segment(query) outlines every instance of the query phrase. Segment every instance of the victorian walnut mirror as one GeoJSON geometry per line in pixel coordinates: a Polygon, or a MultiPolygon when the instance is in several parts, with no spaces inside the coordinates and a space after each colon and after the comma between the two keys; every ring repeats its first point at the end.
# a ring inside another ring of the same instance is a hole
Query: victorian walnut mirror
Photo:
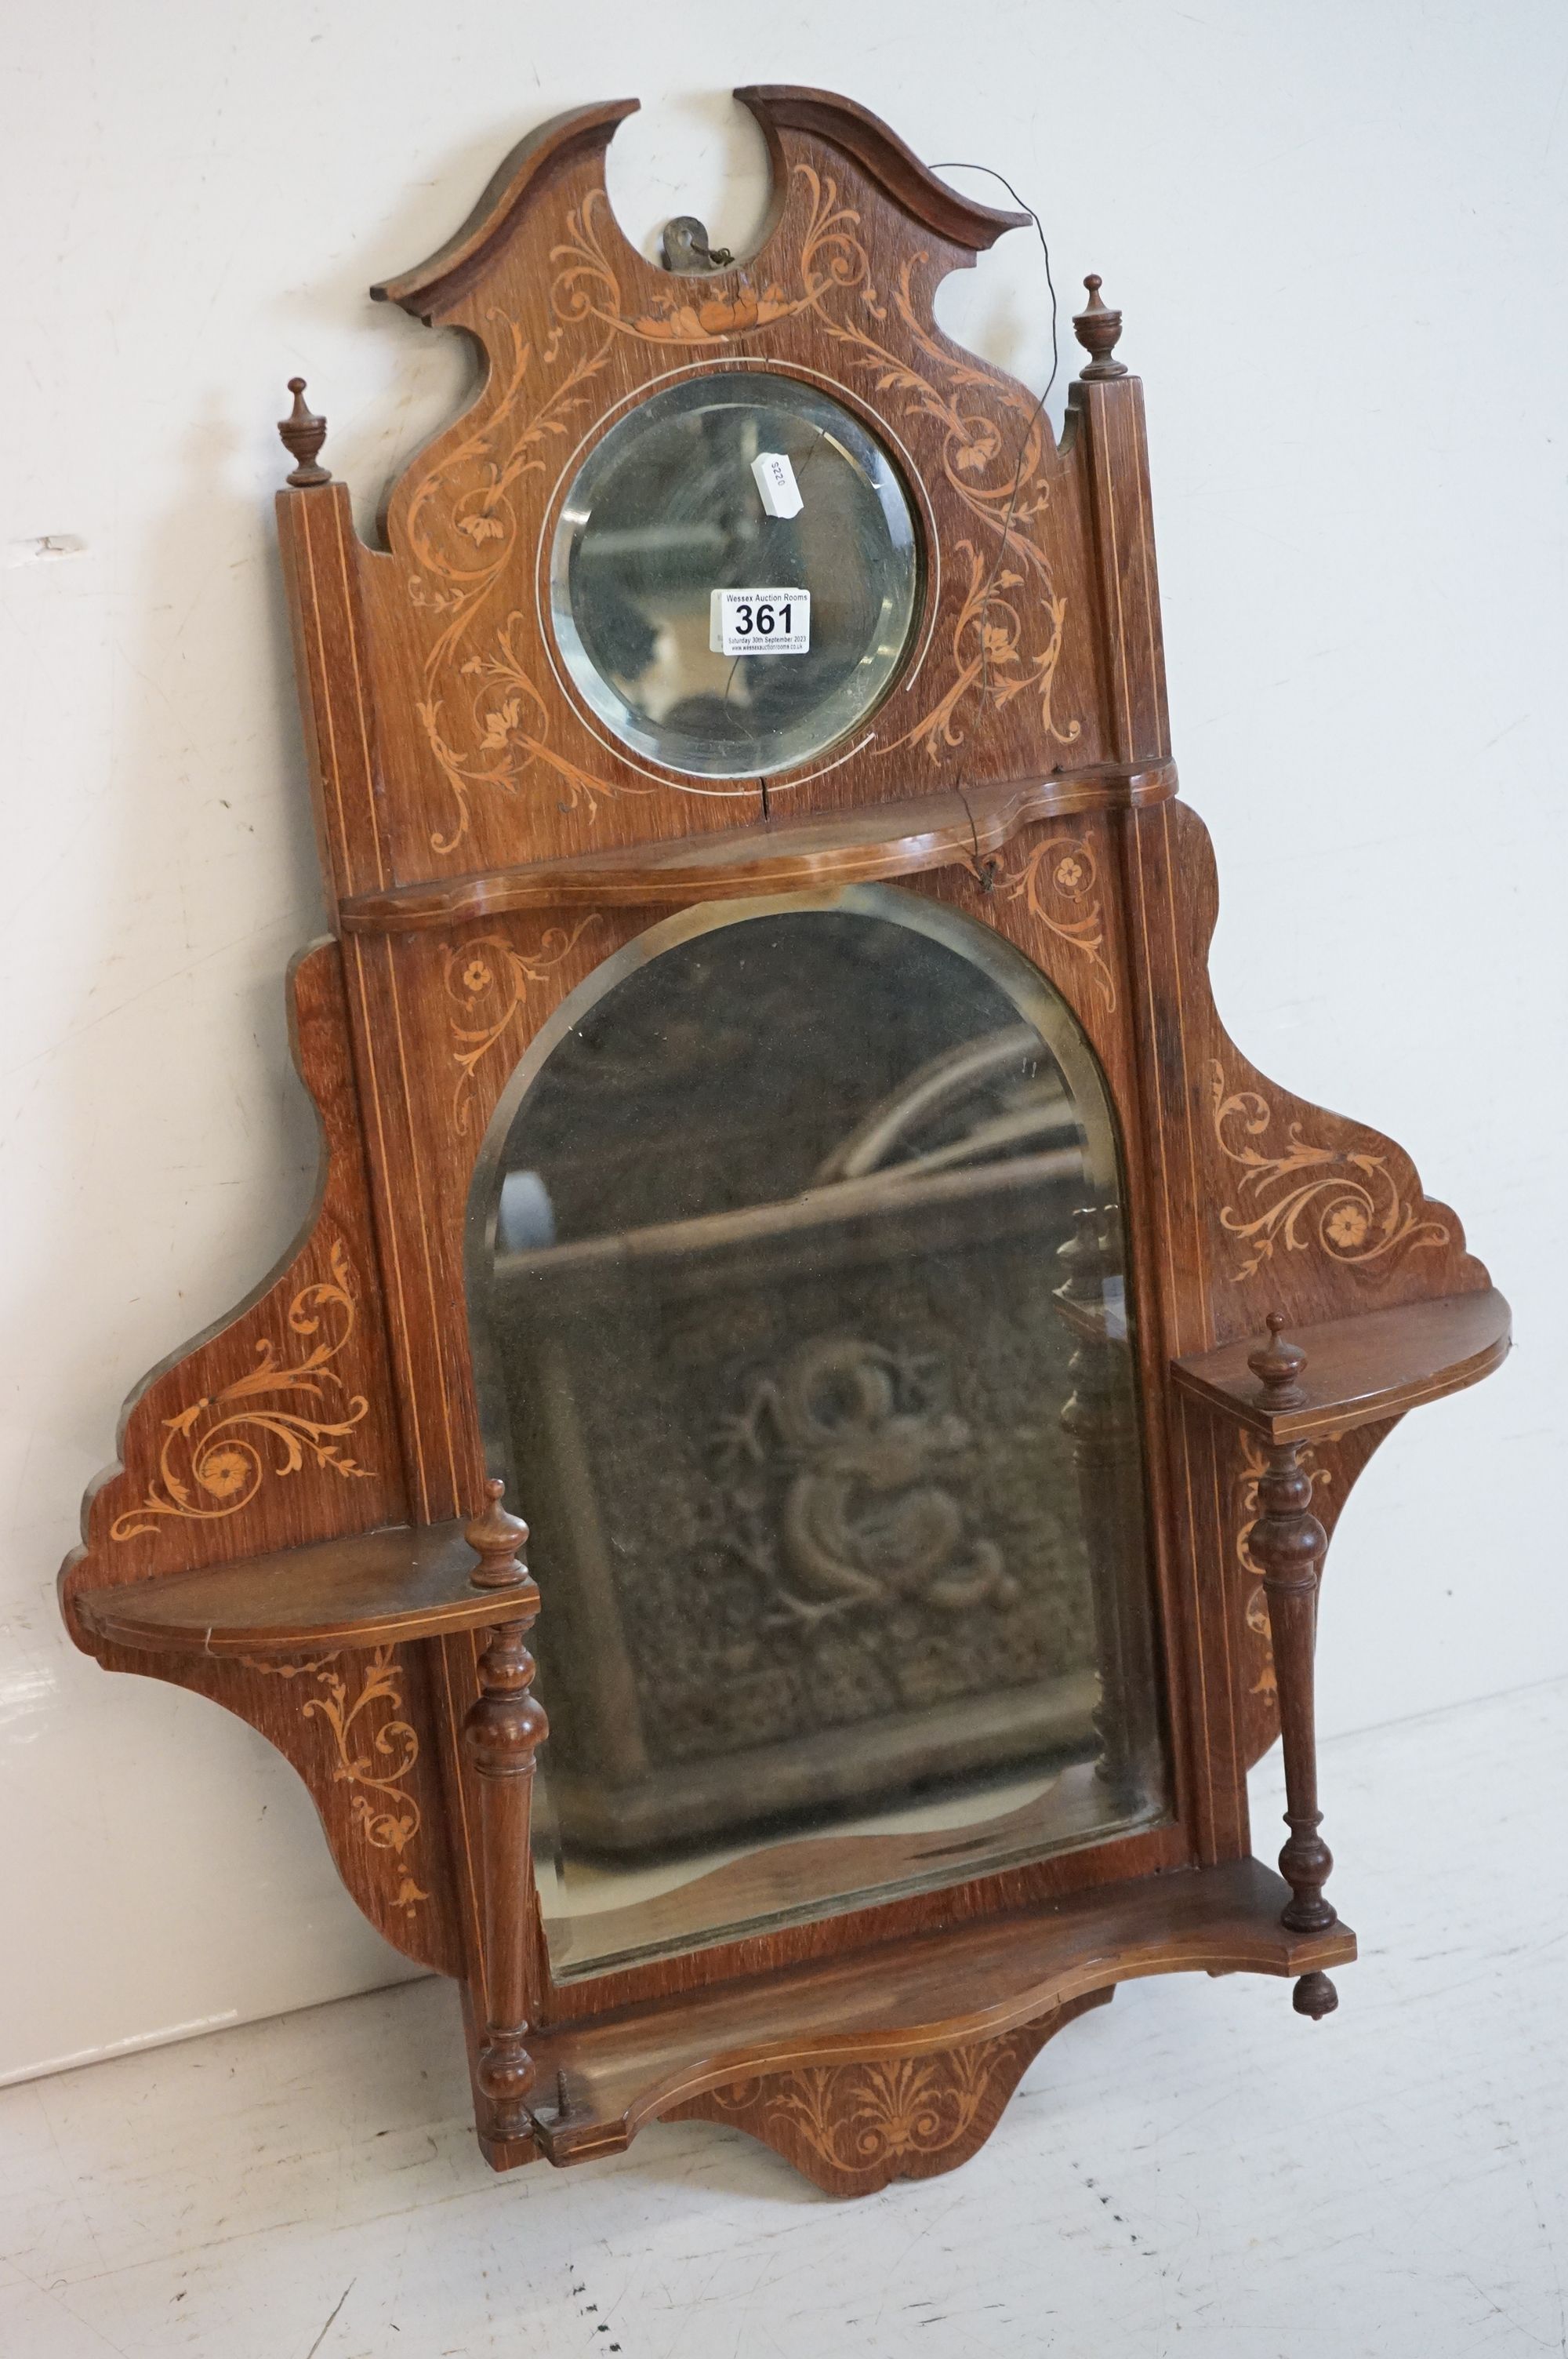
{"type": "Polygon", "coordinates": [[[135,1394],[60,1590],[73,1636],[105,1666],[173,1680],[244,1716],[308,1783],[345,1883],[385,1938],[461,1990],[481,2143],[496,2168],[616,2151],[650,2118],[697,2115],[745,2127],[836,2192],[948,2169],[976,2150],[1041,2044],[1128,1977],[1190,1968],[1290,1977],[1301,2014],[1323,2017],[1356,1944],[1325,1894],[1312,1721],[1316,1593],[1326,1538],[1362,1465],[1406,1409],[1483,1376],[1508,1349],[1508,1310],[1397,1147],[1261,1078],[1220,1029],[1205,973],[1217,895],[1206,832],[1180,801],[1169,751],[1141,401],[1093,277],[1061,445],[1039,401],[935,328],[935,287],[1023,219],[959,197],[860,107],[814,90],[745,89],[773,159],[773,211],[757,253],[736,264],[679,220],[655,268],[626,243],[605,198],[604,151],[632,102],[584,108],[525,139],[443,252],[375,294],[479,345],[481,390],[392,488],[378,548],[359,538],[297,380],[278,516],[332,932],[292,968],[297,1061],[325,1133],[319,1208],[284,1268],[135,1394]],[[1291,1830],[1278,1875],[1251,1856],[1244,1773],[1282,1730],[1291,1830]]]}

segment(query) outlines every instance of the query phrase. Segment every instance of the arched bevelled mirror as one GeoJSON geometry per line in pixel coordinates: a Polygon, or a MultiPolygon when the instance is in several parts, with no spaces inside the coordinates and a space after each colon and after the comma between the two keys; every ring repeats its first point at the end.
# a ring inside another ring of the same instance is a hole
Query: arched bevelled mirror
{"type": "Polygon", "coordinates": [[[551,1718],[535,1818],[535,1875],[557,1980],[981,1873],[1152,1823],[1165,1809],[1141,1464],[1119,1245],[1118,1156],[1103,1079],[1065,1003],[1018,952],[982,928],[908,892],[865,886],[829,896],[713,905],[654,928],[589,977],[535,1042],[499,1107],[472,1184],[468,1282],[492,1463],[528,1503],[541,1589],[540,1690],[551,1718]]]}

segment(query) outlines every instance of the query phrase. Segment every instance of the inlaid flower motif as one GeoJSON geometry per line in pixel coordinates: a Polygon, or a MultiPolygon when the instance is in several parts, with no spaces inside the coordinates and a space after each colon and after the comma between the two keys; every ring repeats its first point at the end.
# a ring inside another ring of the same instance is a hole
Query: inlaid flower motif
{"type": "Polygon", "coordinates": [[[970,425],[963,440],[957,442],[953,454],[955,465],[963,473],[981,473],[991,463],[1000,447],[1000,438],[994,428],[988,424],[977,427],[970,425]]]}
{"type": "Polygon", "coordinates": [[[333,1241],[329,1273],[299,1288],[287,1306],[287,1329],[308,1346],[302,1356],[284,1361],[270,1332],[254,1343],[254,1364],[211,1396],[205,1395],[164,1419],[156,1475],[138,1504],[115,1516],[108,1536],[118,1544],[157,1532],[160,1517],[214,1522],[243,1512],[270,1478],[287,1478],[312,1463],[347,1479],[374,1479],[372,1470],[359,1466],[341,1445],[370,1412],[366,1396],[347,1393],[341,1373],[331,1365],[349,1343],[356,1321],[350,1265],[341,1241],[333,1241]]]}
{"type": "Polygon", "coordinates": [[[761,296],[751,287],[743,284],[732,297],[716,296],[701,302],[671,305],[662,314],[636,320],[635,332],[644,336],[661,340],[699,342],[749,330],[787,315],[792,308],[779,285],[771,285],[761,296]]]}
{"type": "Polygon", "coordinates": [[[1269,1143],[1276,1125],[1273,1106],[1255,1090],[1229,1090],[1222,1064],[1209,1062],[1213,1132],[1219,1148],[1242,1175],[1237,1186],[1238,1201],[1221,1208],[1219,1223],[1245,1251],[1231,1277],[1234,1284],[1252,1276],[1281,1245],[1289,1253],[1318,1248],[1341,1260],[1360,1265],[1401,1257],[1409,1251],[1439,1249],[1450,1242],[1450,1231],[1421,1196],[1415,1175],[1386,1141],[1380,1153],[1365,1142],[1336,1146],[1306,1138],[1300,1120],[1277,1125],[1285,1136],[1269,1143]]]}
{"type": "Polygon", "coordinates": [[[252,1477],[253,1467],[244,1451],[237,1446],[221,1446],[201,1455],[197,1467],[198,1478],[203,1489],[216,1498],[226,1499],[244,1489],[252,1477]]]}
{"type": "Polygon", "coordinates": [[[514,698],[486,714],[484,734],[481,742],[481,751],[492,751],[506,745],[511,731],[518,725],[521,710],[521,700],[514,698]]]}
{"type": "Polygon", "coordinates": [[[1369,1221],[1366,1209],[1353,1201],[1347,1200],[1332,1208],[1325,1220],[1325,1233],[1331,1244],[1343,1250],[1352,1250],[1364,1243],[1368,1234],[1369,1221]]]}
{"type": "Polygon", "coordinates": [[[1106,939],[1102,907],[1095,896],[1097,875],[1094,854],[1077,836],[1054,836],[1035,843],[1019,873],[1002,888],[1006,900],[1023,899],[1030,913],[1059,941],[1087,958],[1093,980],[1108,1011],[1114,1011],[1118,1002],[1115,980],[1104,956],[1106,939]]]}
{"type": "Polygon", "coordinates": [[[491,539],[501,539],[503,536],[503,527],[497,518],[486,512],[459,520],[459,528],[468,535],[477,547],[491,539]]]}
{"type": "Polygon", "coordinates": [[[476,1068],[503,1036],[527,998],[530,986],[543,983],[570,954],[583,931],[601,922],[597,911],[580,919],[569,934],[565,928],[547,928],[533,949],[525,951],[503,937],[488,934],[463,945],[449,945],[442,953],[444,988],[450,1003],[449,1016],[458,1076],[452,1099],[456,1130],[466,1131],[476,1068]]]}

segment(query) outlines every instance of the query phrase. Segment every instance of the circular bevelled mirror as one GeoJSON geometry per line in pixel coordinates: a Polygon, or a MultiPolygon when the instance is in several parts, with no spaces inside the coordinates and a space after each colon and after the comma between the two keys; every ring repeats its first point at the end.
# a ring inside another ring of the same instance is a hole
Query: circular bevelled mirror
{"type": "Polygon", "coordinates": [[[570,486],[557,527],[550,562],[554,631],[571,678],[592,710],[623,745],[672,768],[709,779],[754,777],[797,766],[848,734],[871,712],[895,676],[914,625],[921,565],[913,506],[889,456],[849,411],[795,379],[761,372],[730,372],[686,379],[640,404],[597,443],[570,486]]]}

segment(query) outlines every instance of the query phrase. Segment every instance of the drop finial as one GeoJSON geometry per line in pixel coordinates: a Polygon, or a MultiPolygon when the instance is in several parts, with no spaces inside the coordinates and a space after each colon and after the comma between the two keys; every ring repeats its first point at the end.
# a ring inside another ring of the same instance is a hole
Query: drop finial
{"type": "Polygon", "coordinates": [[[1100,299],[1101,277],[1095,272],[1087,276],[1084,282],[1090,299],[1085,310],[1073,317],[1076,337],[1091,356],[1080,374],[1085,380],[1111,379],[1129,374],[1125,365],[1111,357],[1122,332],[1122,313],[1105,305],[1100,299]]]}
{"type": "Polygon", "coordinates": [[[1250,1353],[1247,1364],[1261,1384],[1263,1407],[1273,1412],[1303,1406],[1307,1397],[1298,1379],[1306,1364],[1306,1354],[1298,1346],[1283,1340],[1284,1314],[1276,1310],[1267,1315],[1268,1343],[1250,1353]]]}
{"type": "Polygon", "coordinates": [[[290,487],[313,488],[330,483],[330,473],[317,462],[327,433],[327,419],[310,411],[304,400],[307,381],[297,376],[288,380],[288,388],[294,397],[290,416],[277,423],[280,439],[297,462],[286,480],[290,487]]]}

